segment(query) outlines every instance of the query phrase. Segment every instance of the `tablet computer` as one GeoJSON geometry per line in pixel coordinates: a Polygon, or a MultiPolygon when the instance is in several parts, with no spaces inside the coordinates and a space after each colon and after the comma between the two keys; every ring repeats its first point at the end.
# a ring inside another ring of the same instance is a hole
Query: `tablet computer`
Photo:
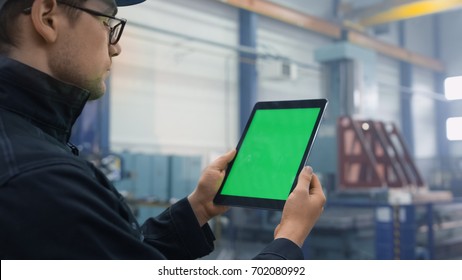
{"type": "Polygon", "coordinates": [[[282,209],[290,193],[296,185],[298,176],[305,164],[325,110],[327,103],[326,99],[274,101],[256,103],[237,146],[237,152],[234,159],[228,166],[225,177],[214,199],[214,203],[221,205],[238,206],[271,209],[282,209]]]}

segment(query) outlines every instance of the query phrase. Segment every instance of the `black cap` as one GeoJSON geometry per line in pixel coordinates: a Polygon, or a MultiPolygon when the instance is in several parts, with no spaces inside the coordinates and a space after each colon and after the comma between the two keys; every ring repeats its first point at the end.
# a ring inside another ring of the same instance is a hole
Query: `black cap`
{"type": "MultiPolygon", "coordinates": [[[[126,6],[138,4],[145,1],[146,0],[116,0],[117,6],[126,6]]],[[[3,0],[0,0],[1,1],[3,0]]]]}
{"type": "MultiPolygon", "coordinates": [[[[146,0],[115,0],[115,1],[117,4],[117,6],[127,6],[131,5],[138,4],[145,1],[146,0]]],[[[0,0],[0,11],[4,5],[8,0],[0,0]]]]}

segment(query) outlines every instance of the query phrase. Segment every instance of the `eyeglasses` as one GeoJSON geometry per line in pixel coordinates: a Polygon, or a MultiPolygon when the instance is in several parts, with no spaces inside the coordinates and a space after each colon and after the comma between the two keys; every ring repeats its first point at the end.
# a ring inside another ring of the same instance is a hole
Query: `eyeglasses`
{"type": "Polygon", "coordinates": [[[127,21],[126,19],[117,18],[113,16],[107,15],[94,10],[89,9],[77,6],[67,3],[59,1],[56,1],[60,4],[62,4],[78,10],[80,10],[94,16],[107,18],[109,20],[102,22],[110,29],[109,38],[109,43],[113,45],[117,44],[120,39],[127,21]]]}
{"type": "MultiPolygon", "coordinates": [[[[81,7],[64,2],[60,1],[57,1],[58,4],[62,4],[75,9],[80,10],[94,16],[99,17],[103,17],[108,19],[107,21],[103,21],[103,24],[109,28],[109,43],[113,45],[117,44],[120,39],[124,29],[127,20],[122,18],[117,18],[113,16],[104,14],[97,11],[81,7]]],[[[30,13],[32,8],[28,8],[22,11],[25,13],[30,13]]]]}

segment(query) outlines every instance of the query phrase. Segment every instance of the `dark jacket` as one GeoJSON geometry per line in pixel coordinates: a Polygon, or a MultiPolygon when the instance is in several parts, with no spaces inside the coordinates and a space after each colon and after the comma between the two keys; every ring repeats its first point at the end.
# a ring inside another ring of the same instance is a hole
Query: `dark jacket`
{"type": "MultiPolygon", "coordinates": [[[[214,236],[208,225],[200,227],[186,198],[166,210],[156,218],[151,218],[140,226],[122,197],[104,175],[90,163],[75,154],[68,144],[72,126],[84,107],[89,95],[86,91],[62,82],[19,62],[0,55],[0,259],[194,259],[209,254],[213,249],[214,236]]],[[[289,240],[282,239],[274,241],[255,258],[262,259],[302,259],[301,250],[289,240]]]]}

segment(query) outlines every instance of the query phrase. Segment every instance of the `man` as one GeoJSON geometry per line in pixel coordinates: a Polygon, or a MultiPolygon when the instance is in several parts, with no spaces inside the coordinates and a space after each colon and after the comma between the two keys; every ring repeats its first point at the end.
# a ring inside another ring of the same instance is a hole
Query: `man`
{"type": "MultiPolygon", "coordinates": [[[[126,21],[115,17],[117,7],[136,4],[144,0],[0,0],[0,258],[5,259],[194,259],[209,254],[213,249],[214,236],[207,223],[212,218],[227,211],[227,207],[214,205],[212,201],[228,163],[234,158],[235,150],[223,155],[205,169],[193,193],[173,205],[157,217],[148,219],[143,225],[139,225],[121,196],[104,175],[91,164],[79,157],[76,148],[68,143],[72,126],[82,110],[87,100],[100,98],[105,93],[105,83],[114,57],[121,53],[119,42],[126,21]]],[[[280,223],[274,233],[274,241],[255,257],[258,259],[299,259],[303,256],[300,248],[321,213],[325,200],[318,178],[308,166],[300,174],[297,186],[287,201],[280,223]]]]}

